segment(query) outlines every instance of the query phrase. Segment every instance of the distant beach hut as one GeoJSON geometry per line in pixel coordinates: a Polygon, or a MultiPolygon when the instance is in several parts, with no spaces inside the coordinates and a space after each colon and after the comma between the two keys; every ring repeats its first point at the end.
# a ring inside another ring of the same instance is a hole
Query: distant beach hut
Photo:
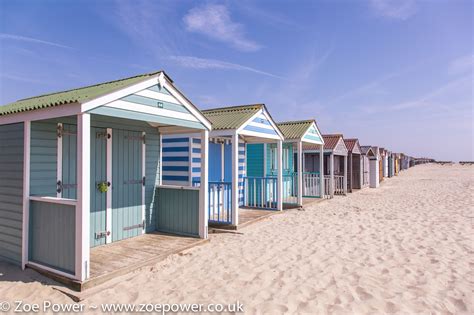
{"type": "MultiPolygon", "coordinates": [[[[348,163],[347,159],[348,151],[343,138],[342,134],[330,134],[328,135],[323,135],[324,145],[324,162],[323,169],[329,188],[328,195],[331,197],[335,195],[347,195],[347,179],[348,163]]],[[[318,158],[318,152],[313,147],[304,147],[305,159],[305,171],[312,172],[316,172],[319,170],[315,167],[320,163],[311,162],[318,158]]]]}
{"type": "Polygon", "coordinates": [[[351,139],[344,139],[345,144],[348,150],[348,184],[347,184],[349,192],[353,192],[354,189],[361,189],[363,185],[362,184],[363,179],[362,166],[362,158],[361,154],[362,154],[359,142],[359,140],[355,138],[351,139]]]}
{"type": "MultiPolygon", "coordinates": [[[[322,154],[324,142],[315,120],[303,120],[301,121],[291,121],[278,123],[277,125],[283,134],[285,140],[283,144],[283,203],[287,206],[295,205],[299,206],[303,206],[303,197],[308,198],[319,198],[323,197],[324,187],[324,182],[319,170],[312,172],[304,170],[305,164],[303,148],[313,147],[322,154]],[[302,186],[302,190],[298,189],[302,186]]],[[[247,144],[247,150],[252,153],[247,156],[247,167],[249,171],[248,176],[276,176],[277,169],[274,162],[276,146],[274,144],[266,143],[264,144],[247,144]],[[256,156],[263,156],[263,158],[256,158],[256,156]]]]}
{"type": "Polygon", "coordinates": [[[367,187],[369,186],[370,182],[370,159],[376,155],[373,150],[374,149],[370,146],[361,146],[361,155],[362,163],[361,161],[362,179],[362,188],[367,187]]]}
{"type": "Polygon", "coordinates": [[[372,155],[369,154],[370,174],[369,186],[372,188],[376,188],[379,187],[381,180],[380,181],[381,171],[380,173],[381,162],[380,164],[381,159],[380,148],[373,146],[372,149],[372,155]]]}
{"type": "MultiPolygon", "coordinates": [[[[278,210],[283,210],[283,168],[284,154],[289,154],[283,147],[283,136],[264,104],[252,104],[208,109],[201,112],[212,124],[213,128],[209,136],[209,173],[208,184],[209,206],[208,211],[209,223],[215,225],[224,225],[236,227],[239,225],[239,215],[241,206],[255,209],[278,210]],[[265,144],[274,146],[273,154],[269,160],[273,173],[265,174],[263,164],[253,163],[253,160],[262,160],[266,158],[263,152],[258,152],[252,144],[265,144]]],[[[187,183],[194,186],[200,186],[201,170],[198,165],[201,158],[198,135],[184,133],[180,135],[163,136],[163,150],[169,152],[168,159],[163,162],[163,181],[168,184],[187,183]],[[186,160],[178,164],[178,160],[184,155],[186,160]],[[187,152],[182,155],[180,150],[187,152]],[[177,150],[177,146],[184,149],[177,150]]]]}
{"type": "MultiPolygon", "coordinates": [[[[156,231],[198,237],[207,238],[207,187],[196,188],[190,187],[162,186],[161,166],[168,154],[160,146],[163,132],[198,132],[203,156],[197,167],[207,170],[207,137],[212,125],[163,71],[159,71],[71,90],[24,99],[0,108],[0,214],[1,219],[0,238],[0,257],[22,267],[29,266],[82,284],[99,266],[91,258],[91,249],[156,231]]],[[[110,249],[111,255],[119,256],[124,253],[114,252],[114,247],[110,249]]],[[[208,172],[203,172],[202,178],[206,178],[208,172]]]]}

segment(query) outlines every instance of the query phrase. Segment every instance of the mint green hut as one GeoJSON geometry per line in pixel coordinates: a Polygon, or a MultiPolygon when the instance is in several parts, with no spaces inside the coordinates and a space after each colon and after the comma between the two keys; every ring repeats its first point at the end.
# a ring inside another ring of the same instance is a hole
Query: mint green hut
{"type": "Polygon", "coordinates": [[[91,257],[91,248],[156,231],[203,238],[207,238],[207,196],[208,136],[212,125],[202,114],[175,86],[172,80],[162,71],[151,73],[66,91],[25,99],[0,107],[0,258],[22,267],[28,266],[82,283],[88,279],[95,266],[91,257]],[[200,164],[203,186],[195,187],[162,186],[161,164],[166,157],[161,148],[162,133],[180,132],[198,132],[201,138],[200,147],[202,154],[200,164]]]}
{"type": "MultiPolygon", "coordinates": [[[[303,152],[303,146],[308,144],[318,146],[323,153],[324,141],[315,120],[303,120],[278,123],[276,124],[281,131],[285,139],[282,152],[283,160],[283,202],[288,206],[294,205],[299,206],[303,206],[303,197],[314,198],[318,198],[323,196],[324,186],[324,180],[321,180],[320,172],[309,172],[299,171],[304,167],[303,152]],[[302,190],[297,188],[302,186],[302,190]]],[[[275,144],[247,144],[247,172],[248,176],[272,177],[276,176],[277,168],[276,162],[277,154],[275,144]]]]}

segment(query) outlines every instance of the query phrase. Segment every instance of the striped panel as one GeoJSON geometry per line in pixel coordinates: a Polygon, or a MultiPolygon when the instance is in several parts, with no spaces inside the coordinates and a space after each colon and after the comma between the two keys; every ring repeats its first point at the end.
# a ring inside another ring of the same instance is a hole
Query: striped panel
{"type": "Polygon", "coordinates": [[[24,129],[23,122],[18,124],[4,125],[0,126],[0,260],[8,261],[17,265],[21,265],[22,239],[22,221],[23,189],[23,151],[24,129]]]}
{"type": "Polygon", "coordinates": [[[190,181],[190,139],[189,135],[164,135],[162,139],[162,152],[163,156],[162,165],[162,183],[165,185],[171,185],[188,186],[190,181]]]}
{"type": "Polygon", "coordinates": [[[261,133],[263,137],[266,135],[278,135],[277,131],[276,131],[267,118],[264,113],[262,113],[257,117],[255,118],[245,126],[243,130],[261,133]]]}
{"type": "Polygon", "coordinates": [[[304,139],[310,140],[313,141],[318,141],[321,145],[322,141],[322,138],[316,127],[313,124],[303,138],[304,139]]]}
{"type": "Polygon", "coordinates": [[[191,161],[192,173],[191,175],[193,179],[198,177],[200,181],[201,171],[201,140],[197,138],[192,138],[191,149],[192,147],[191,157],[191,161]]]}

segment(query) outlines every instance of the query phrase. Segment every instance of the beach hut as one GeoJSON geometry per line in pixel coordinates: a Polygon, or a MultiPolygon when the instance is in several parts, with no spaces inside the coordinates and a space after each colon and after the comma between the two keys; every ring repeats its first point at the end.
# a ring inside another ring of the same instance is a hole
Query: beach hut
{"type": "Polygon", "coordinates": [[[376,155],[373,150],[374,149],[370,146],[361,146],[361,155],[362,161],[361,165],[362,171],[362,188],[367,187],[369,186],[370,182],[370,159],[376,155]]]}
{"type": "Polygon", "coordinates": [[[370,172],[370,176],[369,185],[371,188],[375,188],[379,187],[381,181],[379,177],[381,176],[380,168],[381,164],[380,161],[381,159],[380,148],[373,146],[372,149],[373,154],[369,156],[370,172]]]}
{"type": "MultiPolygon", "coordinates": [[[[324,186],[323,178],[319,170],[322,169],[322,158],[316,163],[321,163],[317,167],[318,171],[306,171],[303,156],[303,147],[307,148],[311,147],[319,151],[319,155],[323,155],[323,150],[324,143],[322,137],[315,120],[304,120],[300,121],[290,121],[277,124],[285,139],[283,146],[283,202],[287,207],[303,205],[303,198],[323,198],[324,186]],[[302,190],[298,189],[302,186],[302,190]]],[[[247,157],[247,162],[248,176],[276,176],[276,165],[274,161],[276,146],[273,144],[248,144],[247,149],[249,153],[247,157]],[[264,158],[256,158],[260,156],[264,158]]]]}
{"type": "MultiPolygon", "coordinates": [[[[335,195],[347,195],[347,159],[348,151],[343,138],[342,134],[329,134],[327,135],[323,135],[324,147],[324,158],[323,169],[329,188],[328,194],[331,198],[335,195]]],[[[317,148],[304,146],[303,149],[305,157],[305,171],[310,172],[316,172],[319,170],[315,167],[319,164],[310,161],[318,157],[319,152],[315,149],[317,148]]]]}
{"type": "MultiPolygon", "coordinates": [[[[209,223],[215,225],[237,227],[239,223],[239,209],[243,207],[255,209],[276,210],[283,210],[282,194],[283,188],[283,136],[264,104],[255,104],[208,109],[201,112],[212,124],[213,128],[209,136],[209,166],[208,189],[209,202],[208,211],[209,223]],[[274,154],[269,162],[274,172],[266,175],[262,166],[252,163],[252,159],[263,159],[264,155],[252,150],[251,144],[264,144],[275,146],[274,154]]],[[[168,184],[186,184],[192,186],[199,186],[202,182],[201,170],[198,165],[201,158],[198,134],[188,133],[177,135],[163,136],[163,150],[168,153],[167,159],[163,161],[163,183],[168,184]]]]}
{"type": "Polygon", "coordinates": [[[354,138],[352,139],[344,139],[344,142],[348,150],[348,182],[347,184],[349,192],[353,192],[354,189],[361,189],[362,187],[363,174],[362,171],[362,163],[361,150],[360,145],[358,139],[354,138]]]}
{"type": "MultiPolygon", "coordinates": [[[[98,266],[98,262],[91,262],[91,248],[112,243],[155,231],[207,238],[207,186],[188,188],[161,185],[161,162],[163,158],[160,144],[163,133],[186,130],[200,133],[202,158],[200,162],[201,180],[207,180],[208,153],[207,138],[212,125],[162,71],[150,73],[76,89],[29,98],[0,107],[0,213],[2,227],[0,231],[0,257],[22,267],[29,266],[79,282],[85,281],[98,266]]],[[[111,250],[110,255],[122,255],[111,250]]]]}
{"type": "Polygon", "coordinates": [[[400,158],[400,153],[395,153],[394,166],[394,175],[397,176],[398,176],[398,175],[400,171],[400,162],[401,156],[400,158]]]}

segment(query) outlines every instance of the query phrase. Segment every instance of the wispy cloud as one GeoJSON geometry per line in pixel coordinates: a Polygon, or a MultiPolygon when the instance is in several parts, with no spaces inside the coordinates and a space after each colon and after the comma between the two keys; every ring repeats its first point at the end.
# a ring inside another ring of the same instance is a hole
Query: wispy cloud
{"type": "Polygon", "coordinates": [[[417,10],[415,0],[369,0],[369,4],[374,13],[378,16],[394,19],[405,20],[409,18],[415,14],[417,10]]]}
{"type": "Polygon", "coordinates": [[[235,22],[231,18],[230,13],[227,7],[223,5],[208,4],[204,6],[193,8],[183,18],[187,31],[202,34],[212,39],[226,43],[241,51],[256,51],[262,47],[256,42],[246,38],[243,25],[235,22]]]}
{"type": "Polygon", "coordinates": [[[39,84],[44,84],[46,83],[45,80],[35,79],[28,76],[11,75],[9,74],[2,73],[1,75],[0,73],[0,78],[2,78],[13,81],[25,82],[39,84]]]}
{"type": "Polygon", "coordinates": [[[172,56],[168,58],[173,61],[180,66],[187,68],[198,69],[210,69],[229,70],[246,71],[275,78],[283,79],[282,77],[274,74],[263,71],[250,67],[242,65],[219,60],[212,59],[200,58],[192,56],[172,56]]]}
{"type": "Polygon", "coordinates": [[[9,40],[18,41],[37,44],[45,45],[62,48],[67,49],[72,49],[72,47],[57,43],[36,38],[29,37],[17,35],[12,34],[0,33],[0,40],[9,40]]]}
{"type": "MultiPolygon", "coordinates": [[[[370,106],[362,106],[361,109],[370,114],[385,112],[391,112],[418,108],[429,107],[432,109],[435,107],[448,111],[453,103],[458,101],[454,99],[453,95],[462,96],[463,91],[467,89],[471,89],[471,85],[472,79],[471,75],[466,75],[455,79],[421,96],[414,99],[390,105],[372,107],[370,106]]],[[[468,96],[468,98],[461,101],[464,104],[472,103],[472,95],[470,101],[468,96]]]]}
{"type": "Polygon", "coordinates": [[[472,55],[467,55],[456,59],[451,62],[449,66],[449,73],[452,74],[458,74],[462,73],[469,72],[473,73],[474,65],[474,54],[470,54],[472,55]]]}

